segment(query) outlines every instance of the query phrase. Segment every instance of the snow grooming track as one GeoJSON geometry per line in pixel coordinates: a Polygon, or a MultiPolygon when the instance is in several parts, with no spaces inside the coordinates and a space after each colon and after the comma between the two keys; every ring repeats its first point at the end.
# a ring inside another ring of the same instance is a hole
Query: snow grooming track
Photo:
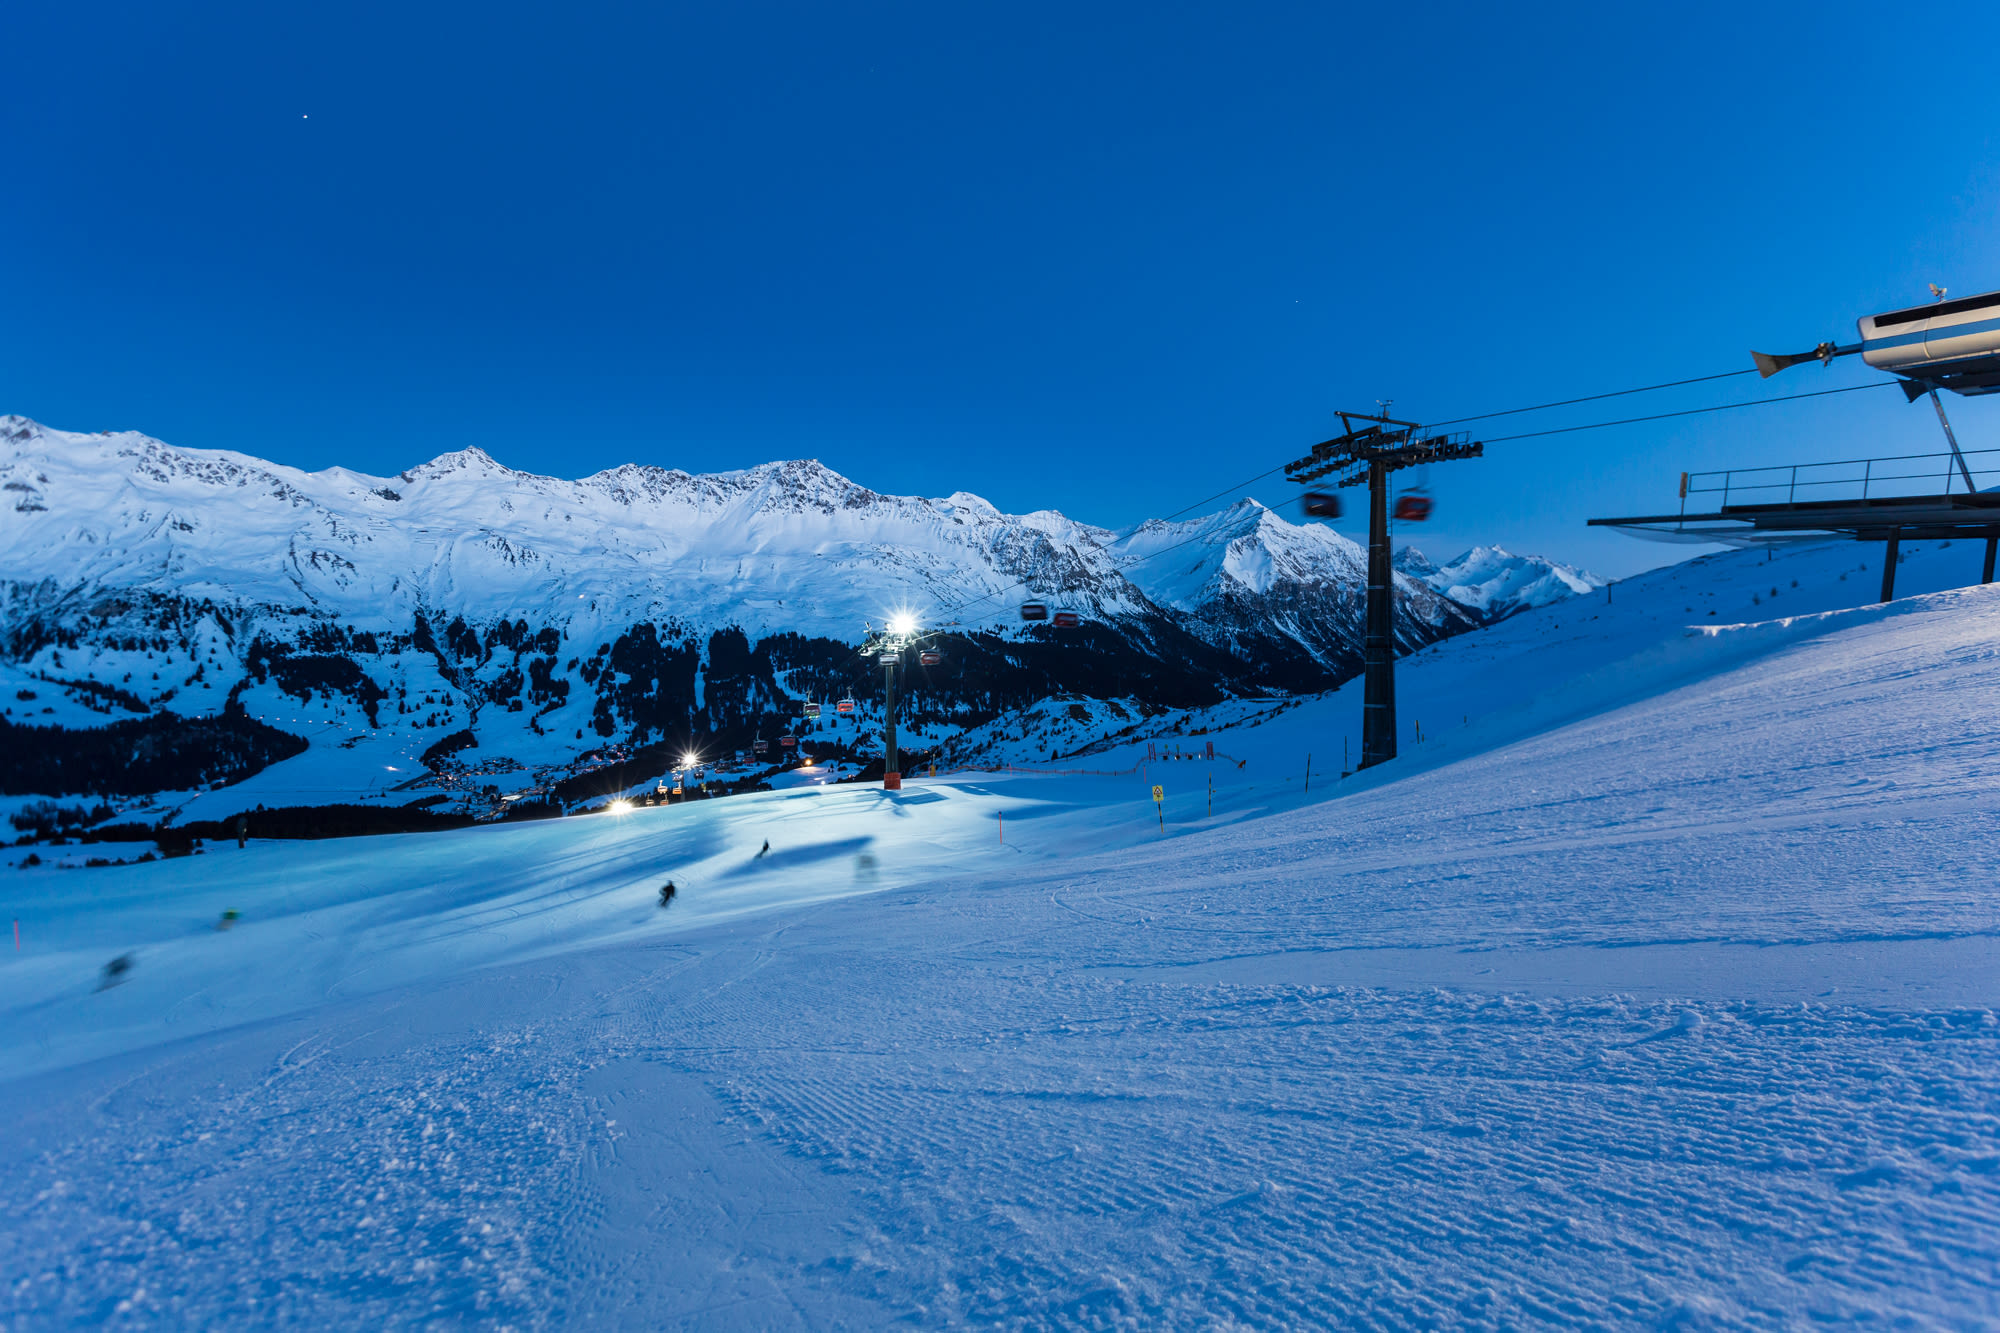
{"type": "Polygon", "coordinates": [[[53,997],[43,961],[0,970],[10,1060],[47,1034],[41,1074],[0,1084],[0,1114],[21,1127],[13,1170],[0,1178],[5,1315],[22,1328],[107,1320],[213,1326],[373,1325],[810,1327],[995,1322],[1033,1326],[1790,1326],[1837,1319],[1971,1327],[2000,1320],[2000,854],[1989,834],[2000,808],[2000,588],[1674,642],[1659,673],[1611,668],[1577,710],[1516,720],[1316,801],[1237,802],[1228,826],[1152,832],[1150,803],[1113,780],[987,777],[892,799],[849,789],[366,845],[374,888],[358,899],[340,849],[269,848],[75,878],[23,873],[79,991],[115,943],[140,949],[132,980],[95,1000],[134,1008],[109,1046],[85,1047],[94,1000],[53,997]],[[395,932],[366,944],[411,984],[314,1006],[266,974],[293,970],[305,936],[253,912],[224,939],[235,969],[174,960],[169,926],[291,866],[300,920],[408,905],[395,932]],[[246,1026],[185,1039],[138,1016],[181,987],[225,994],[246,1026]],[[474,971],[436,940],[485,894],[528,911],[474,971]],[[767,826],[776,850],[843,849],[728,887],[767,826]],[[533,852],[558,890],[571,915],[540,907],[531,876],[481,888],[479,877],[533,852]],[[687,916],[621,901],[689,858],[687,916]],[[879,892],[856,893],[864,835],[879,892]]]}

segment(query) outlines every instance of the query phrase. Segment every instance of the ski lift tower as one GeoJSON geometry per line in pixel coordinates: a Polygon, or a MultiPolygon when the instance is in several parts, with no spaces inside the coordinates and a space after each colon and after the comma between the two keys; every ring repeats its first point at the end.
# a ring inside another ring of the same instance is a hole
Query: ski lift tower
{"type": "Polygon", "coordinates": [[[1395,471],[1431,463],[1483,456],[1483,443],[1471,441],[1466,433],[1426,433],[1418,423],[1390,419],[1382,414],[1338,413],[1345,433],[1314,446],[1308,456],[1285,466],[1286,477],[1304,485],[1338,473],[1337,486],[1369,485],[1369,555],[1364,647],[1364,708],[1361,769],[1395,758],[1397,741],[1393,670],[1395,647],[1392,555],[1388,525],[1387,476],[1395,471]]]}

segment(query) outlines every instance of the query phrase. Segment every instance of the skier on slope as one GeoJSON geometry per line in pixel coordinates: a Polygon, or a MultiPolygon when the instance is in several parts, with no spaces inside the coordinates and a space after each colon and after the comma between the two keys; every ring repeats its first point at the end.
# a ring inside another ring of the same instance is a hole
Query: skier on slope
{"type": "Polygon", "coordinates": [[[98,990],[104,990],[120,983],[131,969],[135,960],[130,953],[116,957],[105,965],[98,990]]]}
{"type": "Polygon", "coordinates": [[[663,908],[668,907],[676,896],[677,891],[675,884],[669,880],[659,891],[659,905],[663,908]]]}

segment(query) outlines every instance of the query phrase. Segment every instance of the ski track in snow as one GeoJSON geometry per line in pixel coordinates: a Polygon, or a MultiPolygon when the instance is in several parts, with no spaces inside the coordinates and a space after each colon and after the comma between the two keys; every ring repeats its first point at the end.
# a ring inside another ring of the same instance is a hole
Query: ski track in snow
{"type": "MultiPolygon", "coordinates": [[[[1857,1319],[1971,1326],[2000,1320],[2000,912],[1993,900],[2000,594],[1979,590],[1741,633],[1713,655],[1625,669],[1631,694],[1570,699],[1312,803],[1232,792],[1211,824],[1178,806],[1163,838],[1127,784],[1022,779],[943,784],[898,803],[855,791],[776,796],[597,821],[364,843],[379,878],[359,904],[301,883],[286,889],[322,942],[273,920],[277,954],[255,958],[258,926],[146,952],[126,985],[89,997],[83,970],[167,916],[134,895],[65,923],[66,991],[28,961],[0,971],[1,1049],[44,1071],[0,1084],[0,1113],[19,1129],[0,1193],[0,1308],[11,1326],[855,1327],[989,1323],[1063,1327],[1778,1326],[1857,1319]],[[562,846],[564,887],[536,892],[528,869],[480,897],[450,875],[562,846]],[[239,996],[208,1030],[129,1016],[87,1045],[93,1014],[239,996]],[[669,914],[640,911],[665,856],[704,867],[669,914]],[[746,859],[754,828],[788,829],[794,859],[765,871],[746,859]],[[65,1066],[46,1053],[71,1046],[106,1058],[65,1066]],[[325,968],[305,990],[264,974],[325,968]],[[401,910],[403,924],[358,932],[368,915],[401,910]]],[[[353,850],[321,846],[95,874],[236,877],[286,864],[352,867],[353,850]]]]}

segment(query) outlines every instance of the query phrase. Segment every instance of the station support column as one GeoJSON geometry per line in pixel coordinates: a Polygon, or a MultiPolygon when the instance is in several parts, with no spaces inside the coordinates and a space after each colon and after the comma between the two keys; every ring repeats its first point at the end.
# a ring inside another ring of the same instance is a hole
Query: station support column
{"type": "Polygon", "coordinates": [[[1886,603],[1893,600],[1895,575],[1898,562],[1901,533],[1901,528],[1892,528],[1887,537],[1884,562],[1880,601],[1886,603]]]}

